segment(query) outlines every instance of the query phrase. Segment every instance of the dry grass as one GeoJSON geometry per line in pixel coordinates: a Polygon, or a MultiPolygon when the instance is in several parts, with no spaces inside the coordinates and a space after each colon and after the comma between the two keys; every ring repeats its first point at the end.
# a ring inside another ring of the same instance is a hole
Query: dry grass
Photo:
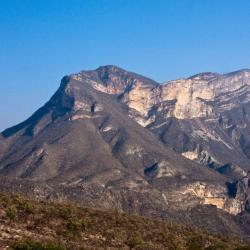
{"type": "Polygon", "coordinates": [[[156,249],[188,249],[192,250],[199,249],[205,249],[209,250],[222,249],[245,250],[250,249],[249,245],[244,247],[238,239],[230,237],[223,237],[212,235],[183,226],[137,216],[132,216],[114,211],[103,211],[85,208],[72,204],[60,204],[48,203],[41,201],[32,201],[20,195],[0,194],[0,249],[4,249],[8,246],[15,250],[45,250],[82,249],[141,249],[145,250],[156,249]]]}

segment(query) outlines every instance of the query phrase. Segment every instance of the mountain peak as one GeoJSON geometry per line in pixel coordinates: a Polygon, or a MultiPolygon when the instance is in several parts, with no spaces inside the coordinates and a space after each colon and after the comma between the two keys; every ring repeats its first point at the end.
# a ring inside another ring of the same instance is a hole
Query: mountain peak
{"type": "Polygon", "coordinates": [[[203,73],[196,74],[188,78],[188,79],[203,80],[209,81],[210,80],[216,78],[220,76],[220,74],[215,72],[201,72],[203,73]]]}
{"type": "Polygon", "coordinates": [[[152,88],[159,85],[158,83],[153,80],[135,73],[127,71],[121,68],[114,65],[104,65],[106,66],[101,66],[94,70],[82,71],[76,74],[72,74],[71,77],[75,80],[80,81],[84,83],[89,83],[93,87],[99,91],[111,94],[121,94],[129,88],[131,88],[136,85],[140,84],[146,87],[152,88]]]}
{"type": "Polygon", "coordinates": [[[98,71],[103,71],[103,70],[112,72],[117,71],[127,71],[115,65],[102,65],[100,66],[95,70],[98,71]]]}

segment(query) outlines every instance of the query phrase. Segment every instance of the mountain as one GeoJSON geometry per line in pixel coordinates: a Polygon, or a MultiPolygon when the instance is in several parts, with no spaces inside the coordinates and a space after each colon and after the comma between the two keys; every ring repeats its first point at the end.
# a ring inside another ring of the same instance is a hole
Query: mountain
{"type": "Polygon", "coordinates": [[[104,66],[94,70],[82,72],[64,77],[58,90],[47,103],[24,122],[2,132],[0,138],[0,162],[1,190],[9,191],[21,191],[34,197],[63,201],[68,200],[78,201],[86,205],[109,209],[115,207],[126,212],[175,219],[217,231],[232,232],[238,234],[247,234],[250,230],[248,226],[242,226],[241,220],[249,209],[249,144],[249,101],[250,71],[245,70],[223,75],[212,73],[202,73],[189,78],[160,84],[150,79],[114,66],[104,66]],[[217,221],[201,221],[204,215],[206,220],[212,214],[217,221]]]}
{"type": "MultiPolygon", "coordinates": [[[[120,100],[129,107],[128,115],[144,127],[148,128],[157,135],[161,141],[186,157],[197,161],[228,175],[233,172],[233,177],[245,176],[249,169],[249,159],[250,153],[249,148],[249,117],[250,87],[250,70],[243,70],[223,75],[215,73],[202,73],[189,78],[172,81],[160,85],[153,82],[148,83],[148,80],[138,78],[135,82],[123,83],[125,87],[111,91],[113,84],[118,82],[118,78],[123,79],[122,75],[118,76],[112,66],[107,68],[104,84],[93,83],[93,86],[100,91],[111,94],[120,94],[120,100]]],[[[74,77],[84,80],[84,74],[79,74],[74,77]]]]}

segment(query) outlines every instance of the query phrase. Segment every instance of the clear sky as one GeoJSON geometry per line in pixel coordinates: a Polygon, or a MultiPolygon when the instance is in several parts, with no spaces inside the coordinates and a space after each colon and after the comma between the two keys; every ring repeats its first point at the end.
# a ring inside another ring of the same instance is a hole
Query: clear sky
{"type": "Polygon", "coordinates": [[[96,68],[100,65],[113,64],[121,67],[150,77],[160,82],[172,79],[184,77],[197,73],[205,71],[227,72],[250,67],[250,0],[245,0],[0,0],[0,94],[0,131],[25,119],[48,100],[58,87],[62,76],[85,69],[91,69],[96,68]]]}

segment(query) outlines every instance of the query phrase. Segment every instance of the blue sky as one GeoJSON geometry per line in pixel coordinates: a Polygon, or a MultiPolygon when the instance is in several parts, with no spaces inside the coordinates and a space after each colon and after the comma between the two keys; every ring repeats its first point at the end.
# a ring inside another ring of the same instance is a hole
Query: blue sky
{"type": "Polygon", "coordinates": [[[160,82],[172,79],[184,77],[203,71],[230,72],[241,68],[250,68],[250,0],[244,0],[81,0],[0,0],[0,70],[1,74],[0,83],[0,131],[25,119],[48,100],[58,87],[62,76],[85,69],[91,69],[96,68],[100,65],[113,64],[150,77],[160,82]]]}

